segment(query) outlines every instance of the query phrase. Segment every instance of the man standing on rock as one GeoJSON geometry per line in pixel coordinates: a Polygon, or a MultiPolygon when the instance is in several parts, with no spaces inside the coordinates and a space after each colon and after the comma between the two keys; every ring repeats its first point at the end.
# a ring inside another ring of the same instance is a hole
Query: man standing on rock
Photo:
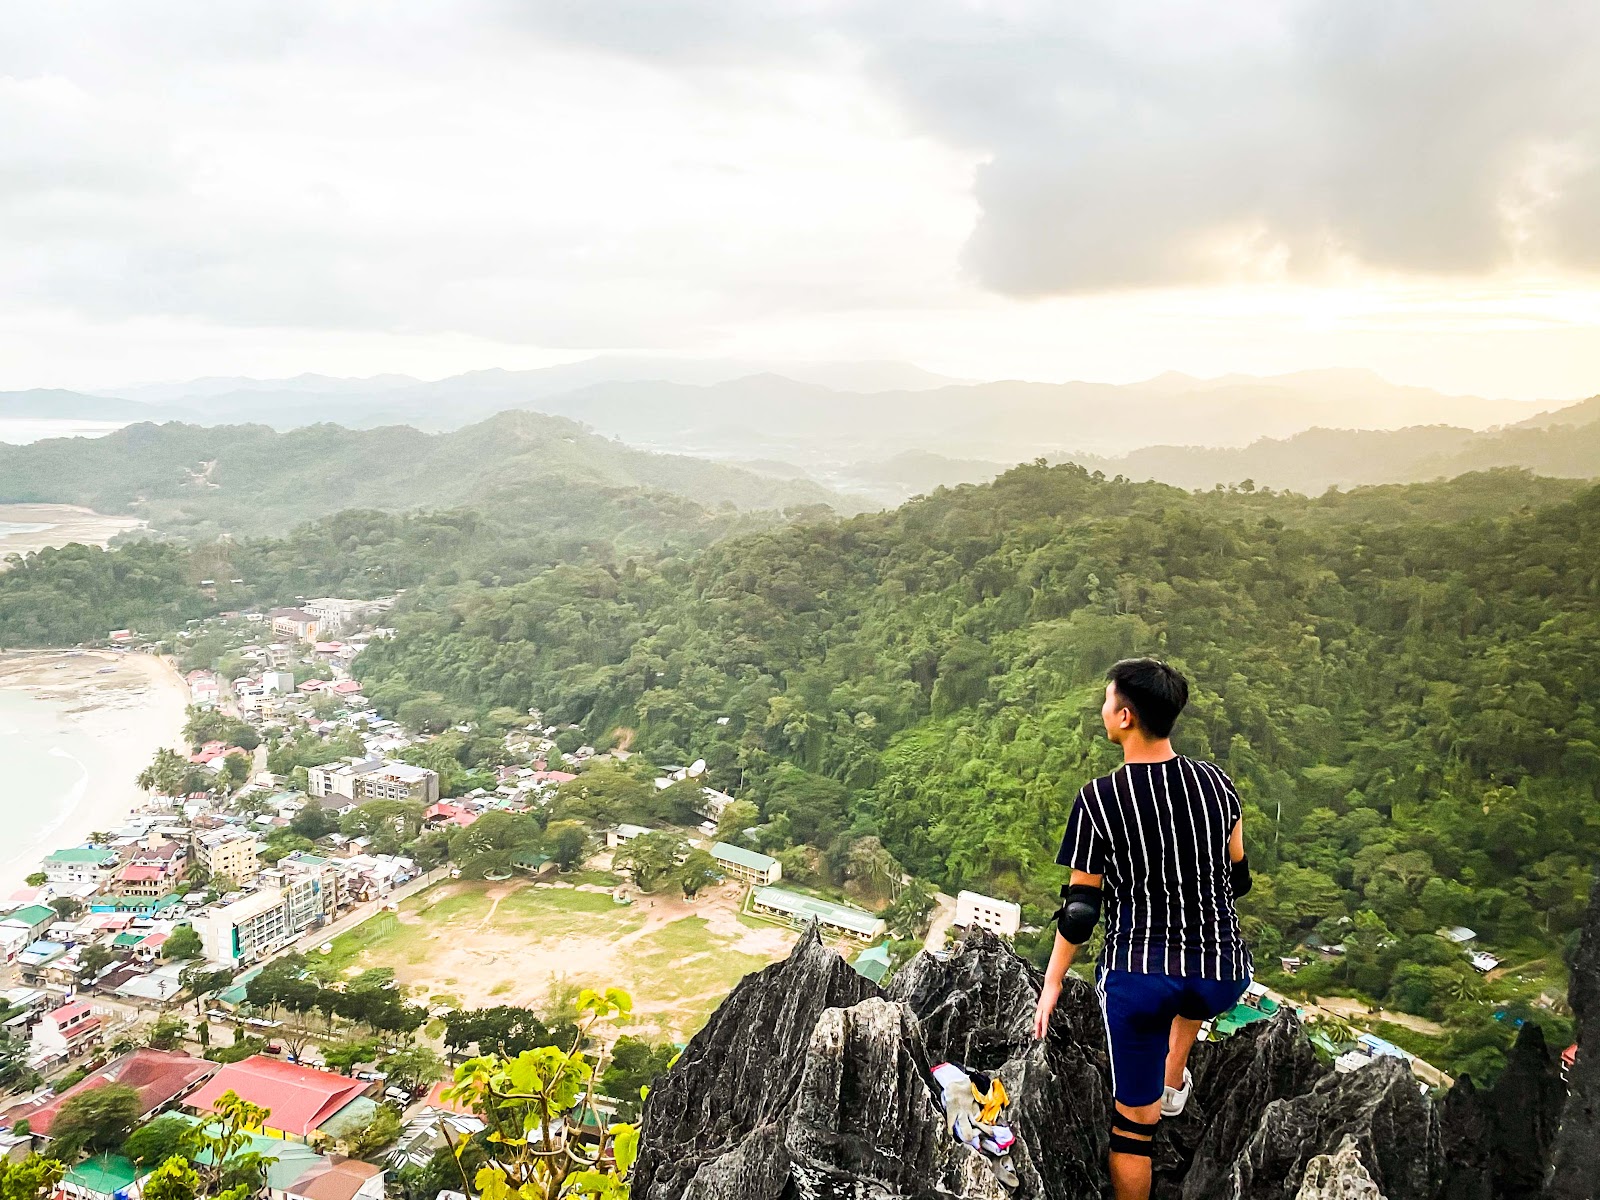
{"type": "Polygon", "coordinates": [[[1072,869],[1057,918],[1058,930],[1036,1013],[1035,1036],[1045,1038],[1066,970],[1105,910],[1106,929],[1096,984],[1107,1032],[1115,1104],[1108,1167],[1118,1200],[1146,1200],[1151,1186],[1151,1143],[1161,1116],[1178,1116],[1188,1101],[1192,1079],[1186,1063],[1202,1023],[1233,1007],[1249,983],[1253,964],[1241,934],[1234,901],[1250,889],[1239,798],[1227,775],[1215,765],[1176,754],[1169,735],[1188,698],[1188,684],[1178,670],[1149,658],[1120,661],[1110,669],[1102,714],[1108,737],[1122,749],[1124,766],[1082,788],[1071,811],[1057,862],[1072,869]]]}

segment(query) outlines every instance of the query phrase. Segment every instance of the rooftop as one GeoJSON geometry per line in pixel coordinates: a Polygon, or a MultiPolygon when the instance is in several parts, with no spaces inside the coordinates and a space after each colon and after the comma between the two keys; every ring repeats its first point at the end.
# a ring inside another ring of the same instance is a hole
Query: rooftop
{"type": "Polygon", "coordinates": [[[778,862],[775,858],[749,849],[718,841],[711,848],[711,855],[718,860],[730,862],[748,869],[765,872],[770,870],[778,862]]]}
{"type": "Polygon", "coordinates": [[[824,923],[864,935],[877,934],[882,923],[881,919],[868,911],[775,887],[761,887],[754,890],[753,899],[758,905],[794,916],[804,918],[813,917],[824,923]]]}
{"type": "Polygon", "coordinates": [[[176,1052],[141,1048],[113,1060],[42,1106],[31,1111],[15,1110],[1,1118],[7,1125],[16,1118],[27,1117],[32,1133],[48,1135],[55,1115],[69,1098],[111,1083],[126,1085],[138,1091],[141,1103],[141,1116],[147,1115],[171,1101],[217,1069],[216,1064],[176,1052]]]}
{"type": "Polygon", "coordinates": [[[241,1097],[271,1110],[270,1127],[300,1137],[316,1129],[370,1089],[369,1084],[345,1076],[281,1061],[266,1055],[258,1055],[224,1066],[198,1091],[189,1098],[188,1106],[198,1111],[209,1111],[218,1098],[231,1089],[241,1097]]]}
{"type": "Polygon", "coordinates": [[[22,922],[30,926],[57,919],[58,915],[54,909],[47,905],[35,904],[20,908],[6,915],[4,919],[22,922]]]}
{"type": "Polygon", "coordinates": [[[66,1172],[62,1182],[97,1194],[112,1196],[130,1187],[140,1176],[132,1161],[119,1154],[104,1153],[85,1160],[66,1172]]]}
{"type": "Polygon", "coordinates": [[[89,846],[82,846],[58,850],[52,853],[43,860],[47,864],[100,863],[109,859],[114,860],[118,857],[115,851],[105,848],[89,846]]]}

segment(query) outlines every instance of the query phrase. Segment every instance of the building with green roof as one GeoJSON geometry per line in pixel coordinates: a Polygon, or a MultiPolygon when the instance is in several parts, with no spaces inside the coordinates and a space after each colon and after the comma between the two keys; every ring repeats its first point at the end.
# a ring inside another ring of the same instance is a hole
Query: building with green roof
{"type": "Polygon", "coordinates": [[[861,951],[852,964],[856,972],[877,985],[881,983],[891,967],[888,941],[861,951]]]}
{"type": "Polygon", "coordinates": [[[44,857],[42,865],[48,882],[58,884],[92,883],[98,885],[110,879],[120,866],[120,856],[116,851],[105,847],[81,846],[58,850],[44,857]]]}
{"type": "Polygon", "coordinates": [[[751,905],[758,912],[782,918],[797,926],[813,919],[822,927],[867,941],[882,937],[886,927],[883,919],[865,910],[774,887],[757,887],[751,894],[751,905]]]}
{"type": "Polygon", "coordinates": [[[102,1153],[75,1165],[64,1174],[59,1190],[64,1194],[82,1200],[126,1200],[129,1191],[143,1175],[131,1160],[120,1154],[102,1153]]]}
{"type": "Polygon", "coordinates": [[[47,905],[35,904],[20,908],[0,918],[6,924],[28,928],[30,937],[37,937],[60,918],[55,909],[47,905]]]}
{"type": "Polygon", "coordinates": [[[717,842],[710,847],[710,854],[728,875],[759,885],[770,885],[782,877],[781,864],[773,857],[746,848],[723,842],[717,842]]]}

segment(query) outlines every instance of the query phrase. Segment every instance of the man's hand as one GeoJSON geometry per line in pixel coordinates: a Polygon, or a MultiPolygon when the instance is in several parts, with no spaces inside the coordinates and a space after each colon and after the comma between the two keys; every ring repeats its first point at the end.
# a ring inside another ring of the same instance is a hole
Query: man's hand
{"type": "Polygon", "coordinates": [[[1051,1016],[1060,996],[1061,984],[1059,980],[1052,981],[1047,978],[1042,987],[1036,1009],[1034,1035],[1037,1040],[1043,1040],[1048,1033],[1051,1016]]]}

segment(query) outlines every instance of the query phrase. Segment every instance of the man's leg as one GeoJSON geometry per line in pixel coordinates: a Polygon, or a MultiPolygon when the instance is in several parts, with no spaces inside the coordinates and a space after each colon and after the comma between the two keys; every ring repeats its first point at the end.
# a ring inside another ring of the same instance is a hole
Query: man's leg
{"type": "Polygon", "coordinates": [[[1178,1016],[1173,1019],[1169,1036],[1169,1046],[1165,1069],[1165,1086],[1181,1090],[1184,1082],[1183,1073],[1203,1022],[1178,1016]]]}
{"type": "Polygon", "coordinates": [[[1153,1103],[1136,1107],[1117,1102],[1108,1165],[1116,1200],[1148,1200],[1151,1188],[1152,1164],[1149,1147],[1160,1118],[1160,1100],[1153,1103]]]}

